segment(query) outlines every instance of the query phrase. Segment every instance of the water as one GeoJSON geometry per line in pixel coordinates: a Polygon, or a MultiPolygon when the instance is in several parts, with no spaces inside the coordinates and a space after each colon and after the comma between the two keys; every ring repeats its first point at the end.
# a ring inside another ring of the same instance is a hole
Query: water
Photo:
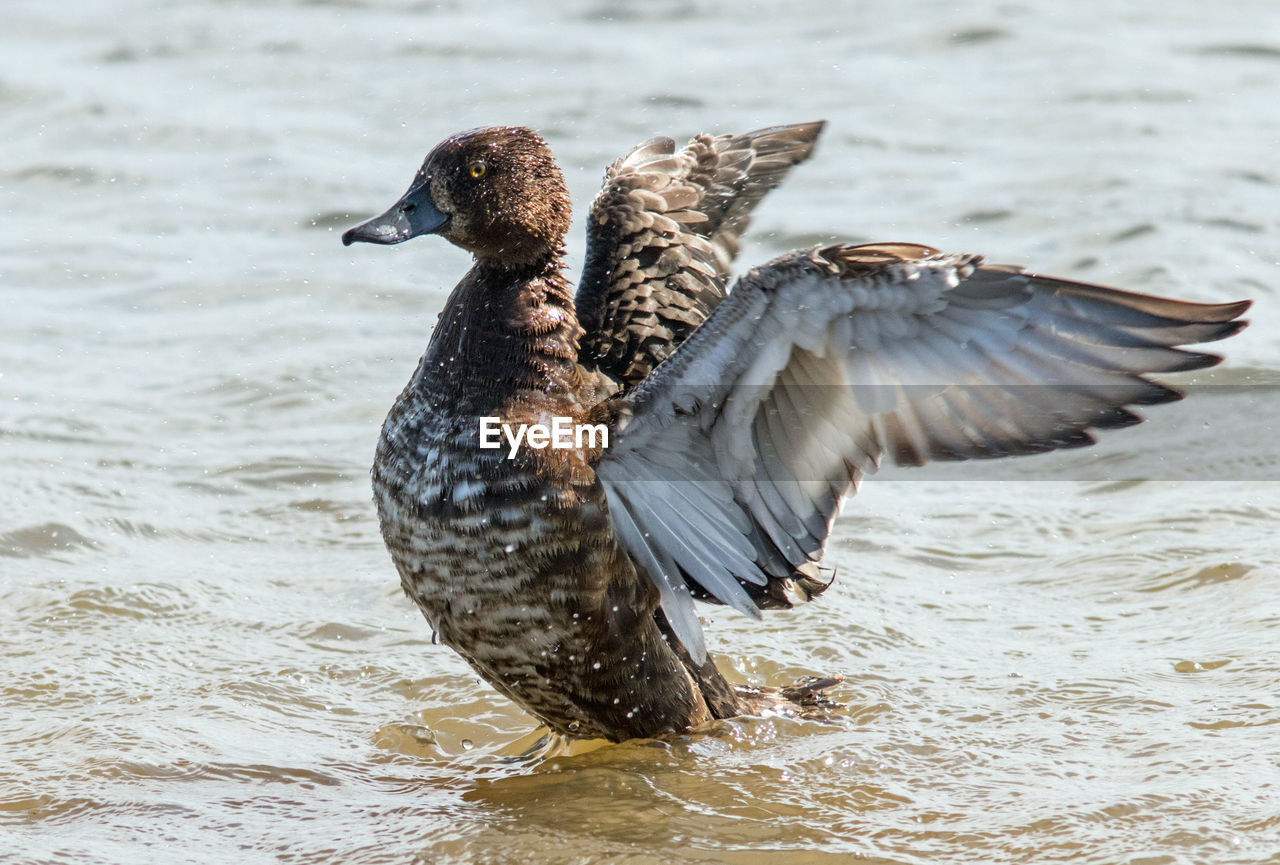
{"type": "Polygon", "coordinates": [[[1,192],[6,216],[0,246],[0,859],[6,862],[731,862],[1280,862],[1280,591],[1277,298],[1280,281],[1280,112],[1280,6],[1255,0],[1210,17],[1200,4],[1008,4],[982,9],[916,0],[892,8],[822,1],[786,12],[731,3],[565,4],[366,2],[8,2],[0,50],[1,192]],[[1256,297],[1253,328],[1222,346],[1229,363],[1189,379],[1193,397],[1086,452],[1029,461],[887,475],[868,484],[837,525],[830,552],[838,583],[817,605],[752,622],[710,609],[709,642],[738,681],[775,683],[812,673],[844,673],[842,725],[751,719],[725,723],[712,735],[512,763],[534,725],[440,646],[399,590],[374,524],[366,474],[381,417],[406,379],[467,256],[429,239],[390,249],[340,247],[339,230],[395,200],[428,147],[455,130],[491,123],[528,123],[552,140],[581,211],[607,162],[646,136],[741,129],[823,116],[831,124],[817,154],[762,209],[743,263],[824,238],[917,240],[1082,279],[1211,302],[1256,297]]]}

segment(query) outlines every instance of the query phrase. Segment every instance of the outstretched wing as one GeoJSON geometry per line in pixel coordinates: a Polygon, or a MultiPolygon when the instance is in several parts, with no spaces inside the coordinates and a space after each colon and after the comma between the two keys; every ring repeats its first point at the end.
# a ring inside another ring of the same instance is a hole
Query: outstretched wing
{"type": "Polygon", "coordinates": [[[701,324],[724,296],[732,260],[756,204],[783,179],[789,169],[810,155],[823,122],[765,128],[737,136],[698,136],[677,153],[671,138],[652,138],[607,168],[604,187],[592,204],[589,218],[587,256],[575,301],[584,332],[579,359],[602,370],[626,387],[638,383],[701,324]]]}
{"type": "Polygon", "coordinates": [[[1129,426],[1142,420],[1129,407],[1177,400],[1182,394],[1145,376],[1215,365],[1221,358],[1175,346],[1221,339],[1238,331],[1248,302],[1217,305],[1193,304],[1028,274],[1015,267],[983,265],[977,256],[948,255],[914,244],[823,247],[784,255],[744,276],[717,310],[666,364],[626,397],[614,443],[598,465],[619,539],[659,588],[666,617],[695,658],[705,651],[691,598],[704,597],[758,616],[757,607],[789,606],[824,588],[814,571],[842,497],[887,454],[900,465],[1024,454],[1092,444],[1090,430],[1129,426]]]}

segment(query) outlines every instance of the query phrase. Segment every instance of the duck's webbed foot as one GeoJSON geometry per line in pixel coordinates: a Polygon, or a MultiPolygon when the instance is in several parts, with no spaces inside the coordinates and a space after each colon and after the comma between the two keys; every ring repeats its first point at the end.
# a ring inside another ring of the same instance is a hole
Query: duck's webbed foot
{"type": "Polygon", "coordinates": [[[780,687],[758,687],[739,685],[734,687],[744,714],[761,715],[777,713],[808,720],[831,721],[842,704],[828,696],[824,691],[844,682],[844,677],[837,676],[806,676],[789,685],[780,687]]]}

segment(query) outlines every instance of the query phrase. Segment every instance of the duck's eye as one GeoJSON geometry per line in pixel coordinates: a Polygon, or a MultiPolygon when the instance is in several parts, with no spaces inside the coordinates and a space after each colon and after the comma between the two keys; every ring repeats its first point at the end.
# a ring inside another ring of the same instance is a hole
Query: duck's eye
{"type": "Polygon", "coordinates": [[[472,178],[477,179],[483,177],[486,171],[486,167],[484,163],[479,161],[473,161],[468,166],[468,172],[472,178]]]}

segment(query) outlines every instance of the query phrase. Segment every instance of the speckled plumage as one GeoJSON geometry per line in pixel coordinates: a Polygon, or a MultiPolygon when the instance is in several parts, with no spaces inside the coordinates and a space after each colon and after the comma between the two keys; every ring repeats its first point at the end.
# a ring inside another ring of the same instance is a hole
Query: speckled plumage
{"type": "Polygon", "coordinates": [[[588,220],[588,253],[576,299],[562,273],[561,251],[569,216],[568,192],[544,142],[526,128],[506,127],[461,133],[433,149],[406,195],[390,211],[344,234],[344,242],[394,243],[435,232],[476,255],[476,264],[450,296],[425,356],[386,419],[372,472],[382,531],[405,588],[440,638],[489,682],[561,735],[618,739],[685,731],[706,721],[783,704],[813,706],[830,679],[772,692],[731,688],[707,657],[692,598],[728,604],[750,615],[808,600],[827,586],[817,567],[839,503],[885,454],[902,464],[1029,453],[1091,443],[1090,429],[1127,426],[1140,420],[1128,407],[1179,398],[1144,374],[1210,365],[1219,358],[1175,347],[1232,335],[1247,304],[1195,305],[1045,278],[912,244],[834,245],[786,254],[748,273],[728,292],[729,267],[754,207],[812,148],[822,124],[800,124],[733,136],[699,136],[678,152],[669,139],[652,139],[611,165],[588,220]],[[479,448],[479,418],[544,424],[557,415],[609,428],[610,447],[506,451],[479,448]]]}
{"type": "Polygon", "coordinates": [[[671,716],[670,729],[710,717],[676,656],[664,643],[654,618],[657,591],[640,578],[609,532],[604,498],[588,453],[525,449],[512,461],[504,450],[480,450],[476,445],[479,416],[499,416],[514,424],[556,414],[583,417],[599,402],[603,392],[574,361],[578,329],[567,287],[554,266],[541,273],[472,271],[450,298],[428,351],[386,420],[373,467],[373,485],[384,538],[400,573],[404,590],[420,607],[442,643],[456,650],[492,685],[562,734],[615,738],[653,734],[652,718],[671,716]]]}

